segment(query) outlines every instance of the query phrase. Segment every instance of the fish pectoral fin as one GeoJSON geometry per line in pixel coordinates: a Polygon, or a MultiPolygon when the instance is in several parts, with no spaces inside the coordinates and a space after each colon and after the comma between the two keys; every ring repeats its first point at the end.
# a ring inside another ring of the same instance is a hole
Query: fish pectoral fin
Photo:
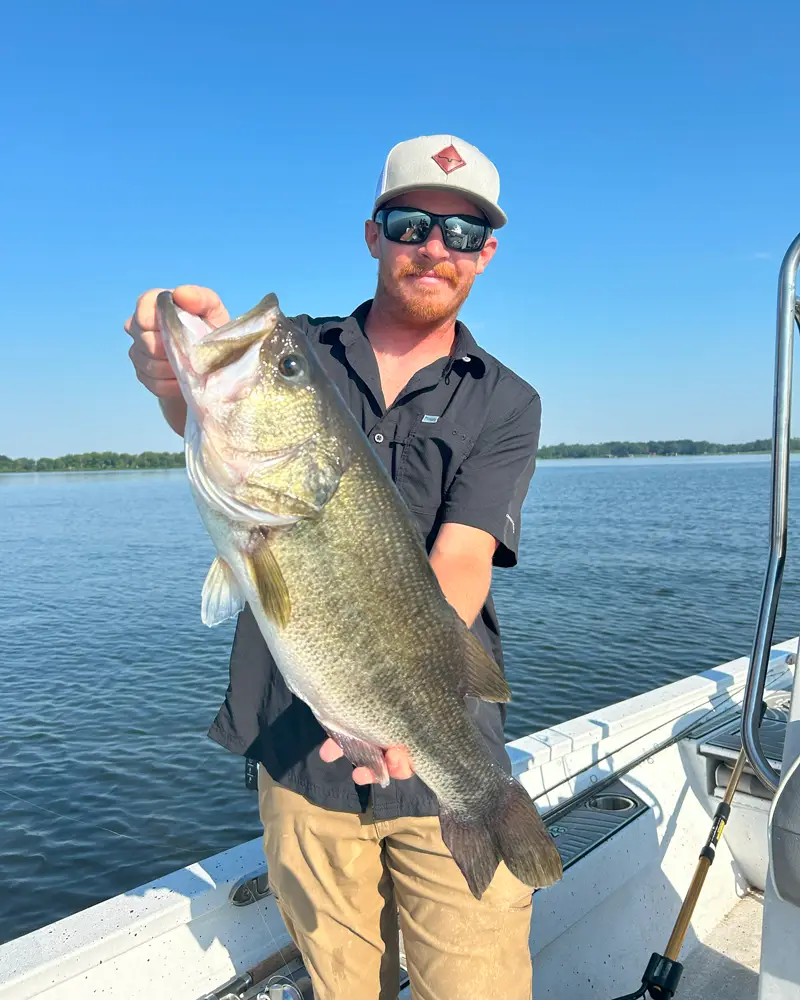
{"type": "Polygon", "coordinates": [[[291,601],[287,585],[276,559],[267,542],[262,539],[246,557],[248,567],[258,592],[262,608],[267,617],[280,627],[284,627],[288,624],[291,613],[291,601]]]}
{"type": "Polygon", "coordinates": [[[217,556],[212,563],[205,580],[202,592],[201,605],[201,617],[204,624],[211,627],[229,619],[241,611],[245,603],[240,591],[233,572],[227,562],[217,556]]]}
{"type": "Polygon", "coordinates": [[[465,630],[463,673],[461,687],[461,695],[475,697],[490,702],[510,702],[511,692],[499,666],[486,651],[474,634],[465,630]]]}
{"type": "Polygon", "coordinates": [[[356,767],[365,766],[374,774],[382,787],[388,787],[390,780],[383,750],[379,747],[343,733],[324,727],[329,736],[340,746],[348,760],[356,767]]]}

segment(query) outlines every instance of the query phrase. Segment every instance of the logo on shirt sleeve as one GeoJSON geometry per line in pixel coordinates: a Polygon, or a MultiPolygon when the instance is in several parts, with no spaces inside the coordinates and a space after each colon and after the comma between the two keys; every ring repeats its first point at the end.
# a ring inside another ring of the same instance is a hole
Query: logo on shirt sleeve
{"type": "Polygon", "coordinates": [[[426,414],[422,418],[422,423],[432,424],[438,422],[440,416],[436,415],[432,415],[426,414]]]}

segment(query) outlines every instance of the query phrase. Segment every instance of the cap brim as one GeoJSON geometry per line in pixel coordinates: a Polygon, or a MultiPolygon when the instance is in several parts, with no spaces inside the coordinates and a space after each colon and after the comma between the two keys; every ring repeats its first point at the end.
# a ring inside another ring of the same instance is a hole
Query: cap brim
{"type": "Polygon", "coordinates": [[[507,216],[497,205],[469,190],[451,183],[439,185],[423,184],[417,183],[398,187],[384,193],[376,201],[373,208],[373,213],[388,202],[410,191],[419,190],[432,190],[445,191],[459,194],[475,204],[484,214],[493,230],[501,229],[507,222],[507,216]]]}

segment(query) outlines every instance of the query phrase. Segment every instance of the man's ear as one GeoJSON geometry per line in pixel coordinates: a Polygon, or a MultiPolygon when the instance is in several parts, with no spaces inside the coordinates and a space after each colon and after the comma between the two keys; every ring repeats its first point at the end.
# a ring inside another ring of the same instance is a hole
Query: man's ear
{"type": "Polygon", "coordinates": [[[488,265],[497,250],[498,242],[497,237],[490,236],[487,240],[483,248],[479,253],[476,268],[476,274],[482,273],[488,265]]]}
{"type": "Polygon", "coordinates": [[[380,233],[379,226],[372,220],[365,221],[365,239],[371,255],[375,259],[379,259],[379,243],[380,233]]]}

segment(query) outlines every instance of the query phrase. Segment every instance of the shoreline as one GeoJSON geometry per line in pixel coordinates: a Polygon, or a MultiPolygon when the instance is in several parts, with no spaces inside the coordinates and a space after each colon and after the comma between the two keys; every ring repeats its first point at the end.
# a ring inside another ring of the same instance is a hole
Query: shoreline
{"type": "MultiPolygon", "coordinates": [[[[769,455],[772,451],[772,438],[764,438],[730,444],[722,444],[706,440],[674,439],[635,441],[614,440],[591,444],[568,444],[563,442],[539,447],[536,459],[542,461],[653,458],[717,457],[752,455],[769,455]]],[[[67,453],[54,458],[42,457],[35,459],[25,457],[13,458],[0,453],[0,474],[52,472],[155,471],[186,468],[185,452],[151,451],[128,453],[107,450],[102,452],[67,453]]],[[[790,438],[790,454],[800,453],[800,438],[790,438]]]]}
{"type": "MultiPolygon", "coordinates": [[[[771,451],[732,451],[728,452],[687,452],[614,455],[610,454],[588,455],[537,455],[536,462],[540,462],[609,461],[684,459],[759,457],[770,457],[771,451]]],[[[185,471],[185,464],[157,466],[110,466],[102,468],[84,468],[80,467],[62,468],[36,468],[0,469],[0,477],[7,476],[50,474],[100,474],[128,472],[132,473],[185,471]]],[[[800,448],[790,450],[792,456],[800,454],[800,448]]]]}

